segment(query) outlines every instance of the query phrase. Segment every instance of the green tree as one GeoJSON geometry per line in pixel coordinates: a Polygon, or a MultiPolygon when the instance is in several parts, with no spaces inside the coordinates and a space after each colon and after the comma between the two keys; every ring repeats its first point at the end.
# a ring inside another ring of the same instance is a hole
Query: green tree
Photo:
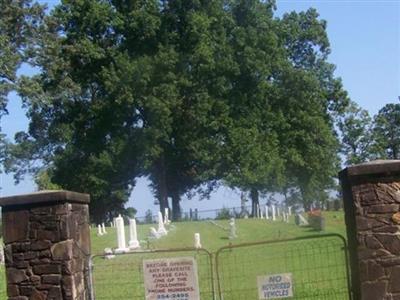
{"type": "Polygon", "coordinates": [[[373,150],[376,156],[383,159],[400,159],[400,104],[386,104],[383,108],[379,110],[378,114],[374,117],[373,138],[374,141],[373,150]]]}
{"type": "Polygon", "coordinates": [[[310,9],[305,12],[285,14],[279,24],[280,41],[285,49],[287,58],[279,73],[275,77],[275,83],[278,88],[276,100],[273,105],[273,110],[277,118],[275,129],[278,133],[280,154],[285,162],[285,183],[282,189],[283,194],[289,198],[291,192],[300,195],[305,208],[308,209],[313,201],[320,201],[326,199],[328,190],[333,188],[335,184],[334,178],[337,173],[340,161],[338,156],[339,142],[336,136],[334,125],[335,120],[348,104],[347,94],[343,89],[340,79],[334,76],[334,66],[326,61],[330,51],[329,42],[326,31],[326,22],[320,19],[315,9],[310,9]]]}
{"type": "MultiPolygon", "coordinates": [[[[17,1],[7,0],[0,1],[0,118],[8,113],[6,108],[9,93],[14,90],[18,81],[17,71],[23,63],[31,63],[35,55],[35,48],[37,44],[43,15],[44,7],[33,1],[29,0],[21,0],[17,1]]],[[[2,166],[5,164],[5,154],[8,148],[8,143],[5,138],[5,135],[1,133],[0,127],[0,162],[2,166]]]]}
{"type": "Polygon", "coordinates": [[[341,137],[342,151],[346,158],[346,165],[357,164],[367,161],[371,156],[372,134],[372,121],[367,110],[360,108],[356,103],[352,102],[351,103],[341,118],[339,119],[338,126],[340,130],[341,137]]]}
{"type": "Polygon", "coordinates": [[[274,5],[269,1],[233,1],[230,7],[233,25],[230,34],[230,45],[233,50],[233,61],[235,66],[229,74],[230,87],[228,91],[229,115],[230,121],[223,146],[225,152],[223,156],[223,178],[228,185],[242,190],[249,191],[252,202],[252,213],[255,215],[260,192],[274,191],[279,189],[282,173],[283,163],[278,151],[278,145],[277,132],[273,129],[276,119],[271,106],[274,100],[275,87],[274,78],[279,71],[281,62],[284,57],[283,48],[279,48],[279,38],[276,28],[276,22],[273,18],[274,5]]]}

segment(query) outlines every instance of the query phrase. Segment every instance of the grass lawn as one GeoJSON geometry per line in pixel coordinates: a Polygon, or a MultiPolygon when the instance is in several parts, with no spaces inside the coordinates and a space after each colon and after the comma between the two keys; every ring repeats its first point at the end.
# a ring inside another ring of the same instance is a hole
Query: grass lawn
{"type": "MultiPolygon", "coordinates": [[[[345,282],[344,253],[340,243],[335,239],[316,239],[311,241],[297,241],[289,243],[277,243],[269,245],[260,245],[223,250],[218,256],[219,264],[220,284],[223,292],[224,300],[246,300],[257,299],[257,276],[284,273],[292,273],[294,286],[295,299],[347,299],[345,293],[345,282]]],[[[228,239],[228,232],[221,227],[228,228],[228,220],[216,221],[219,226],[214,225],[208,221],[172,223],[174,228],[170,230],[167,236],[157,240],[147,240],[149,227],[157,225],[138,225],[138,236],[144,250],[151,249],[184,248],[193,247],[194,239],[194,233],[200,232],[202,247],[213,253],[213,264],[215,260],[215,252],[223,246],[267,240],[275,240],[293,238],[308,235],[317,236],[322,234],[307,227],[299,227],[294,224],[293,215],[289,224],[278,221],[273,222],[265,220],[241,219],[236,220],[236,225],[238,238],[232,241],[228,239]]],[[[183,252],[135,254],[122,255],[110,260],[99,257],[93,258],[94,267],[93,278],[95,285],[96,300],[105,300],[144,299],[142,260],[166,257],[175,257],[194,256],[197,261],[201,294],[201,300],[212,300],[212,285],[214,284],[217,290],[215,266],[211,269],[210,258],[205,252],[199,251],[181,251],[183,252]],[[211,273],[214,277],[214,281],[211,280],[211,273]]],[[[115,248],[117,244],[115,228],[107,228],[108,234],[100,237],[96,235],[98,229],[91,229],[92,254],[102,254],[105,248],[115,248]]],[[[326,229],[324,233],[338,233],[345,236],[344,216],[342,212],[325,212],[326,224],[326,229]]],[[[4,268],[0,266],[0,299],[5,299],[5,287],[4,268]]],[[[128,227],[126,227],[126,235],[128,238],[128,227]]]]}

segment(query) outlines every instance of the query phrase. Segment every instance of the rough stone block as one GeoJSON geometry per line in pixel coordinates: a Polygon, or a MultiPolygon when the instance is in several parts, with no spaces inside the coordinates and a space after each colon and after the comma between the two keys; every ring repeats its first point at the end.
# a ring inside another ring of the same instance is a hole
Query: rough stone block
{"type": "Polygon", "coordinates": [[[14,284],[8,284],[7,287],[7,293],[9,297],[14,297],[19,296],[19,292],[18,285],[14,284]]]}
{"type": "Polygon", "coordinates": [[[373,300],[384,299],[387,294],[388,281],[379,281],[377,282],[366,282],[362,283],[362,288],[361,286],[362,294],[362,299],[365,300],[373,300]]]}
{"type": "Polygon", "coordinates": [[[14,268],[7,268],[6,273],[7,278],[7,282],[11,284],[16,283],[16,284],[28,280],[28,276],[26,274],[25,270],[22,270],[14,268]]]}
{"type": "Polygon", "coordinates": [[[43,240],[39,240],[34,242],[31,244],[31,249],[34,251],[41,250],[45,250],[50,248],[51,246],[51,242],[49,241],[43,240]]]}
{"type": "Polygon", "coordinates": [[[59,265],[47,264],[45,265],[39,265],[33,266],[33,270],[34,274],[38,275],[47,274],[60,274],[61,270],[61,266],[59,265]]]}
{"type": "Polygon", "coordinates": [[[389,269],[390,276],[389,274],[389,277],[390,278],[389,285],[389,291],[392,293],[400,293],[400,266],[395,266],[389,269]]]}
{"type": "Polygon", "coordinates": [[[74,244],[73,240],[68,240],[66,241],[58,242],[51,247],[51,255],[54,260],[69,260],[73,258],[73,248],[74,244]]]}
{"type": "Polygon", "coordinates": [[[42,283],[45,284],[59,285],[61,280],[61,275],[56,275],[52,274],[54,275],[43,275],[42,278],[42,283]]]}
{"type": "Polygon", "coordinates": [[[5,244],[7,244],[19,241],[26,241],[30,238],[28,237],[29,227],[29,212],[26,210],[19,210],[15,211],[5,211],[2,218],[3,224],[3,240],[5,244]]]}

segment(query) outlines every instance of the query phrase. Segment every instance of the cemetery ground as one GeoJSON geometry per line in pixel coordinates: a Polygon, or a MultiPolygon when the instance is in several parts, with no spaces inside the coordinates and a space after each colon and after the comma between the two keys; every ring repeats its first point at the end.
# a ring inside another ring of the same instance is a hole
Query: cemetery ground
{"type": "MultiPolygon", "coordinates": [[[[217,225],[205,220],[194,222],[180,222],[172,223],[173,226],[168,235],[157,240],[148,239],[149,228],[155,224],[138,224],[138,238],[141,242],[142,250],[155,249],[185,248],[193,247],[194,239],[194,233],[198,232],[201,236],[202,247],[213,253],[222,247],[231,244],[237,244],[269,240],[287,239],[311,235],[316,236],[328,233],[337,233],[345,237],[345,228],[343,212],[324,212],[326,223],[325,231],[321,233],[309,227],[299,227],[294,224],[294,219],[292,215],[289,223],[260,219],[236,219],[237,238],[233,240],[228,239],[228,224],[229,220],[216,220],[217,225]]],[[[101,256],[93,259],[94,268],[93,277],[95,289],[96,300],[129,299],[144,299],[144,291],[142,273],[141,268],[143,258],[151,259],[164,257],[162,253],[155,256],[151,253],[142,255],[120,255],[108,261],[101,256]]],[[[266,263],[270,266],[275,264],[280,265],[287,262],[275,262],[267,256],[274,258],[274,253],[278,252],[286,246],[278,245],[262,249],[263,253],[267,259],[256,263],[248,251],[238,251],[235,259],[237,264],[245,264],[247,260],[254,269],[254,273],[261,272],[266,263]]],[[[97,236],[97,228],[91,228],[91,236],[92,254],[103,254],[105,248],[116,248],[116,228],[107,227],[107,235],[97,236]]],[[[207,257],[200,253],[197,258],[201,299],[212,299],[208,272],[214,272],[215,278],[215,265],[214,270],[203,268],[202,264],[206,263],[207,257]]],[[[334,268],[329,270],[329,261],[324,261],[323,253],[316,252],[311,256],[286,257],[294,265],[312,265],[318,262],[324,263],[328,266],[324,272],[335,272],[334,268]],[[311,261],[299,261],[306,259],[311,261]]],[[[236,288],[247,284],[247,280],[254,280],[254,278],[247,278],[245,274],[230,279],[229,285],[236,288]]],[[[238,293],[236,298],[231,295],[230,299],[257,299],[257,289],[247,291],[243,289],[242,294],[238,293]]],[[[322,299],[346,299],[337,296],[337,291],[345,290],[342,280],[337,282],[338,286],[331,286],[336,282],[331,280],[327,289],[336,289],[336,294],[332,294],[332,298],[326,297],[322,299]]],[[[6,299],[4,268],[1,266],[0,279],[2,286],[0,290],[0,299],[6,299]]],[[[194,255],[184,251],[167,253],[169,257],[178,257],[194,255]]],[[[307,268],[302,275],[309,277],[322,275],[317,273],[312,276],[312,268],[307,268]]],[[[324,283],[316,287],[309,286],[310,289],[324,289],[324,283]]],[[[127,226],[125,230],[127,237],[129,230],[127,226]]],[[[319,243],[318,238],[310,242],[319,243]]],[[[344,264],[344,260],[339,262],[344,264]]]]}

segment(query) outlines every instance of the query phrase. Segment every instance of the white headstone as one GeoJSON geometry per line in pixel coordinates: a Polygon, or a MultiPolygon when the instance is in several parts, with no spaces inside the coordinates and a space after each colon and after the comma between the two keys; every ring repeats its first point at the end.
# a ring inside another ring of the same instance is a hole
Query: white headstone
{"type": "Polygon", "coordinates": [[[169,215],[169,209],[167,208],[165,208],[164,220],[164,224],[166,225],[170,224],[169,215]]]}
{"type": "Polygon", "coordinates": [[[272,211],[272,220],[275,221],[276,220],[275,209],[275,205],[271,205],[272,211]]]}
{"type": "Polygon", "coordinates": [[[105,225],[103,222],[102,225],[103,234],[107,234],[106,227],[105,229],[105,225]]]}
{"type": "Polygon", "coordinates": [[[165,228],[163,220],[162,213],[160,212],[158,212],[158,231],[157,231],[160,237],[161,236],[167,235],[167,230],[165,228]]]}
{"type": "Polygon", "coordinates": [[[260,219],[263,219],[264,218],[262,209],[260,207],[260,219]]]}
{"type": "Polygon", "coordinates": [[[277,206],[277,216],[279,217],[281,215],[281,211],[279,206],[277,206]]]}
{"type": "Polygon", "coordinates": [[[113,228],[113,222],[110,222],[110,227],[113,228]]]}
{"type": "Polygon", "coordinates": [[[149,236],[151,238],[158,239],[160,236],[156,229],[154,227],[150,227],[150,231],[149,236]]]}
{"type": "Polygon", "coordinates": [[[115,258],[115,255],[113,253],[111,248],[106,248],[104,249],[105,259],[111,259],[115,258]]]}
{"type": "Polygon", "coordinates": [[[300,222],[299,226],[305,226],[309,225],[308,221],[300,214],[297,214],[298,217],[300,222]]]}
{"type": "Polygon", "coordinates": [[[292,214],[291,209],[292,211],[292,206],[289,206],[288,209],[288,215],[291,216],[292,214]]]}
{"type": "Polygon", "coordinates": [[[256,204],[256,217],[259,218],[260,218],[260,213],[259,204],[256,204]]]}
{"type": "Polygon", "coordinates": [[[265,207],[265,218],[268,219],[269,219],[269,212],[267,204],[265,207]]]}
{"type": "Polygon", "coordinates": [[[129,219],[129,225],[130,239],[128,243],[129,249],[137,249],[141,247],[137,238],[137,234],[136,221],[135,219],[129,219]]]}
{"type": "Polygon", "coordinates": [[[125,232],[124,221],[120,214],[115,220],[117,229],[117,236],[118,248],[114,251],[117,253],[121,253],[128,252],[129,250],[126,246],[125,232]]]}
{"type": "Polygon", "coordinates": [[[99,223],[98,225],[98,229],[97,234],[98,236],[102,236],[103,234],[102,227],[99,223]]]}
{"type": "Polygon", "coordinates": [[[237,238],[236,230],[235,219],[233,218],[231,218],[229,224],[229,239],[232,239],[237,238]]]}
{"type": "Polygon", "coordinates": [[[195,233],[194,236],[194,248],[198,249],[201,248],[202,248],[200,236],[200,233],[195,233]]]}

